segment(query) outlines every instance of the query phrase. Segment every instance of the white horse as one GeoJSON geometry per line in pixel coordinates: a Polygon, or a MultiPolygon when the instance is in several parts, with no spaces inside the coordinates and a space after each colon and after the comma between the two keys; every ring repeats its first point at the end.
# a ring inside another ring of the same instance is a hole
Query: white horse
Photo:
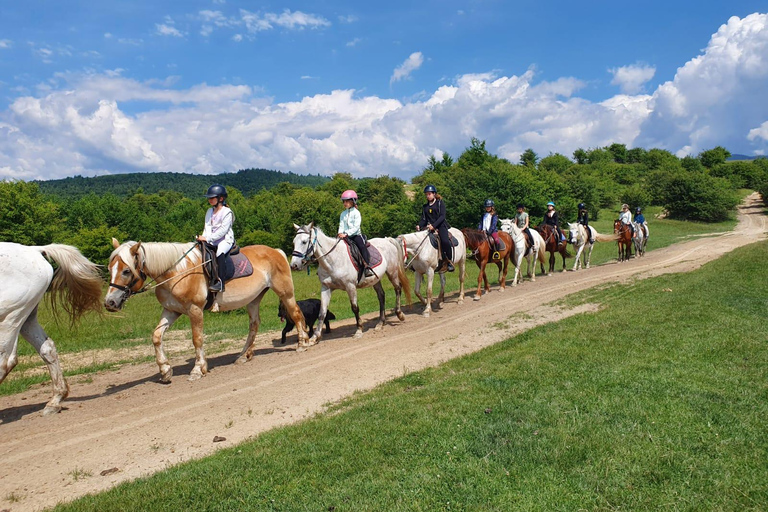
{"type": "Polygon", "coordinates": [[[0,289],[0,383],[18,363],[17,353],[19,333],[34,347],[48,367],[53,387],[53,396],[42,411],[44,415],[59,412],[61,408],[60,402],[68,396],[69,388],[63,375],[54,341],[46,333],[37,320],[38,306],[47,290],[51,292],[51,304],[55,316],[58,307],[63,307],[73,325],[86,311],[99,311],[103,281],[98,266],[87,260],[75,247],[57,244],[35,247],[25,246],[13,243],[0,243],[0,274],[2,282],[0,289]],[[59,265],[56,273],[47,259],[59,265]]]}
{"type": "Polygon", "coordinates": [[[568,223],[569,229],[570,239],[576,248],[576,252],[574,264],[572,270],[575,271],[581,268],[588,269],[590,265],[591,254],[594,246],[594,242],[600,241],[604,242],[609,241],[615,241],[616,237],[612,235],[605,235],[598,233],[594,227],[589,226],[591,235],[588,235],[584,225],[577,223],[568,223]],[[584,262],[582,267],[581,255],[584,254],[584,262]],[[590,244],[590,239],[594,241],[590,244]],[[587,247],[586,251],[583,250],[587,247]]]}
{"type": "Polygon", "coordinates": [[[633,239],[634,243],[636,256],[640,257],[644,256],[646,248],[647,243],[647,239],[646,230],[648,230],[647,224],[643,224],[634,222],[635,232],[635,238],[633,239]]]}
{"type": "MultiPolygon", "coordinates": [[[[428,239],[428,232],[425,230],[401,235],[397,238],[403,243],[406,254],[413,258],[409,264],[415,272],[415,294],[425,306],[423,317],[429,317],[432,310],[431,306],[433,294],[433,279],[440,257],[438,249],[434,248],[428,239]],[[426,279],[427,287],[426,299],[420,294],[422,278],[426,279]]],[[[462,304],[464,300],[464,285],[466,274],[466,243],[463,233],[455,228],[450,228],[449,232],[457,239],[458,245],[453,248],[453,257],[452,262],[459,272],[460,289],[458,303],[462,304]]],[[[445,273],[439,273],[441,289],[438,299],[438,306],[444,302],[445,286],[445,273]]]]}
{"type": "Polygon", "coordinates": [[[322,329],[329,305],[332,291],[336,289],[346,290],[350,300],[351,307],[356,319],[357,330],[354,337],[361,338],[363,325],[360,318],[357,300],[357,288],[373,287],[378,296],[380,308],[380,323],[376,326],[375,331],[381,330],[385,324],[385,293],[380,281],[382,273],[386,273],[394,288],[396,296],[395,314],[401,322],[406,319],[401,310],[401,292],[405,291],[408,304],[411,304],[410,285],[404,268],[405,254],[402,244],[393,238],[374,238],[369,240],[370,244],[378,250],[382,259],[381,264],[373,268],[375,275],[364,278],[358,283],[358,273],[349,256],[346,243],[340,239],[326,236],[320,228],[311,223],[303,226],[293,225],[297,232],[293,242],[291,265],[292,270],[302,270],[309,261],[316,261],[318,265],[317,274],[321,283],[321,309],[314,332],[310,340],[310,344],[316,343],[322,337],[322,329]]]}
{"type": "Polygon", "coordinates": [[[525,238],[522,230],[517,227],[513,219],[503,219],[498,222],[500,222],[500,229],[508,233],[512,237],[516,244],[516,250],[514,260],[516,266],[515,279],[513,286],[516,282],[522,261],[522,257],[518,257],[518,246],[517,248],[518,237],[522,237],[522,246],[521,253],[525,258],[527,262],[527,274],[531,281],[535,281],[535,266],[537,259],[541,264],[544,270],[545,255],[546,253],[544,241],[540,234],[535,230],[529,230],[533,241],[530,251],[525,255],[525,238]]]}

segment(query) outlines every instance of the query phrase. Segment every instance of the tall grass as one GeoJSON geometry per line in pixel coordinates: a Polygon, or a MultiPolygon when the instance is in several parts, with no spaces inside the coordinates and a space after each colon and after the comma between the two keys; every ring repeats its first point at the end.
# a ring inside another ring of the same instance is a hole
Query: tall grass
{"type": "Polygon", "coordinates": [[[595,292],[588,299],[603,302],[603,310],[538,328],[471,355],[396,380],[335,405],[328,414],[267,433],[253,441],[58,508],[62,510],[321,510],[764,510],[768,508],[768,438],[765,434],[765,419],[768,415],[768,325],[764,319],[768,300],[768,242],[744,247],[691,273],[659,277],[595,292]]]}

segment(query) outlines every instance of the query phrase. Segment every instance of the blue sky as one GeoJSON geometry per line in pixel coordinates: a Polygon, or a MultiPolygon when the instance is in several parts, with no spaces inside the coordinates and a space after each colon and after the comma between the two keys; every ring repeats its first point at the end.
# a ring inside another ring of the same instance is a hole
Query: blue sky
{"type": "Polygon", "coordinates": [[[489,150],[515,162],[528,146],[541,155],[621,142],[629,146],[662,147],[682,156],[723,144],[734,153],[764,154],[768,148],[768,21],[757,2],[513,2],[491,1],[352,2],[326,1],[281,3],[216,0],[177,2],[147,1],[71,2],[4,2],[0,8],[0,178],[42,179],[126,172],[157,171],[220,173],[253,166],[303,173],[350,172],[358,176],[393,175],[407,179],[421,170],[430,155],[460,154],[473,136],[487,141],[489,150]]]}

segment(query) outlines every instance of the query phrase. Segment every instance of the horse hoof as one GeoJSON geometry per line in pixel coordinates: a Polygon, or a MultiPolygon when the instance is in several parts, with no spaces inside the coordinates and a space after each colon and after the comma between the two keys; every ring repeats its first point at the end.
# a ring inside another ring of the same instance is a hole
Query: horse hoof
{"type": "Polygon", "coordinates": [[[473,297],[474,302],[475,301],[479,301],[481,298],[481,297],[477,295],[473,297]]]}
{"type": "Polygon", "coordinates": [[[462,305],[464,303],[464,299],[462,298],[463,299],[459,299],[457,302],[458,305],[462,305]]]}
{"type": "MultiPolygon", "coordinates": [[[[353,338],[357,339],[361,338],[363,334],[361,330],[357,330],[353,337],[353,338]]],[[[377,331],[379,328],[379,326],[377,326],[376,329],[377,331]]]]}
{"type": "Polygon", "coordinates": [[[203,376],[202,370],[196,369],[189,374],[188,381],[192,382],[195,381],[200,380],[203,376]]]}
{"type": "Polygon", "coordinates": [[[317,336],[311,336],[313,337],[309,338],[308,343],[307,341],[308,346],[311,346],[317,344],[318,340],[317,336]]]}
{"type": "Polygon", "coordinates": [[[297,345],[296,350],[296,352],[304,352],[308,350],[307,346],[301,345],[297,345]]]}
{"type": "Polygon", "coordinates": [[[398,319],[402,322],[403,321],[405,320],[405,316],[403,312],[402,311],[398,311],[397,314],[398,319]]]}
{"type": "Polygon", "coordinates": [[[422,314],[423,317],[426,318],[430,317],[430,311],[424,311],[422,314]]]}
{"type": "Polygon", "coordinates": [[[245,356],[240,356],[235,362],[235,364],[244,364],[249,361],[249,358],[245,356]]]}
{"type": "Polygon", "coordinates": [[[62,408],[60,405],[56,405],[52,406],[51,405],[47,405],[44,409],[42,413],[43,416],[47,416],[55,414],[61,412],[62,408]]]}

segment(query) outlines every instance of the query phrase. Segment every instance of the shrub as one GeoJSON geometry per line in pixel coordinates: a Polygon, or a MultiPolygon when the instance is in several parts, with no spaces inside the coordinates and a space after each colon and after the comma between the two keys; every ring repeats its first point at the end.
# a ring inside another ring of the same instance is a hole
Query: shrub
{"type": "Polygon", "coordinates": [[[731,187],[729,180],[713,177],[703,173],[678,173],[668,181],[665,206],[672,218],[710,222],[715,222],[727,219],[728,212],[736,206],[739,201],[738,197],[731,187]]]}

